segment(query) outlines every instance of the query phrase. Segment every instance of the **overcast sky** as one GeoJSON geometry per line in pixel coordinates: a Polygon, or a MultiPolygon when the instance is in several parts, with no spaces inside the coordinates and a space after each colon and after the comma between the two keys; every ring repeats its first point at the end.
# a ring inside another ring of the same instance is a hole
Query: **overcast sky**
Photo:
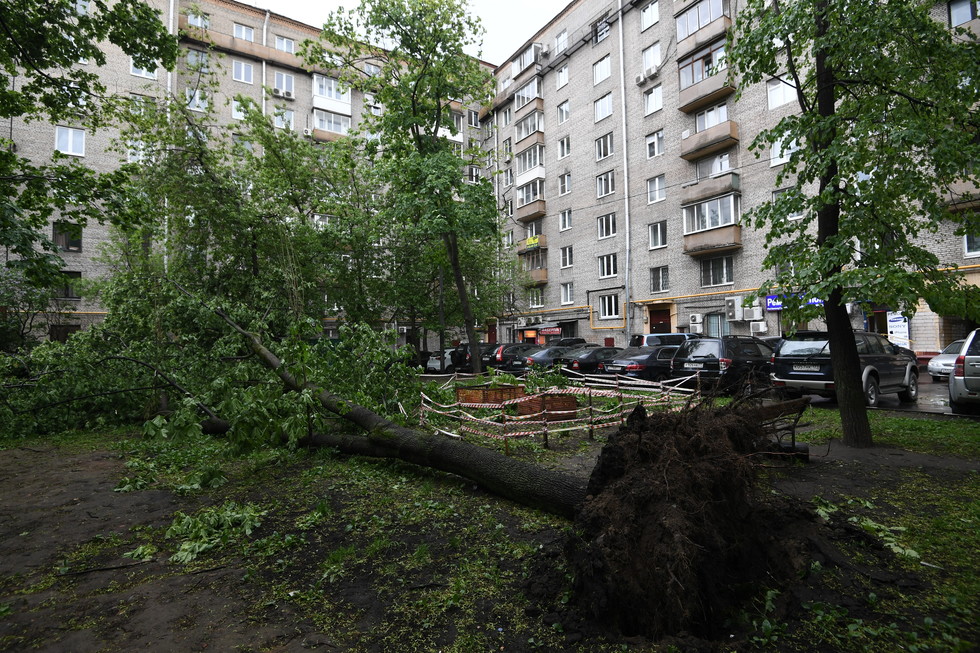
{"type": "MultiPolygon", "coordinates": [[[[486,32],[483,45],[482,60],[497,65],[504,63],[527,40],[568,4],[570,0],[469,0],[472,13],[480,17],[486,32]]],[[[275,12],[317,27],[321,26],[327,14],[339,7],[354,8],[359,0],[243,0],[248,4],[275,12]]]]}

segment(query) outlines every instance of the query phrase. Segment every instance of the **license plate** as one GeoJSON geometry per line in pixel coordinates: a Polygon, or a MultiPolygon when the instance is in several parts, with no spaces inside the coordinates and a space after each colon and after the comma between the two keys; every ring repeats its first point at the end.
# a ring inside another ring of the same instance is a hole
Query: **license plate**
{"type": "Polygon", "coordinates": [[[607,371],[619,371],[623,369],[622,366],[608,365],[606,366],[605,366],[607,371]]]}
{"type": "Polygon", "coordinates": [[[820,368],[819,365],[802,364],[793,365],[793,370],[801,372],[818,372],[820,368]]]}
{"type": "Polygon", "coordinates": [[[684,369],[703,369],[703,363],[691,363],[689,362],[684,364],[684,369]]]}

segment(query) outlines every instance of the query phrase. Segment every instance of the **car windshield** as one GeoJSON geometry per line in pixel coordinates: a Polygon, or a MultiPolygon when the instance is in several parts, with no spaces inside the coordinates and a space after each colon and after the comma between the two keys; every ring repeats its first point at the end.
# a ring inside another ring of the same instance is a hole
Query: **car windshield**
{"type": "Polygon", "coordinates": [[[595,351],[598,347],[591,347],[579,346],[581,347],[571,348],[562,355],[566,358],[575,358],[587,355],[595,351]]]}
{"type": "Polygon", "coordinates": [[[779,351],[779,356],[807,356],[823,354],[829,354],[830,349],[828,340],[823,339],[819,340],[786,340],[781,345],[779,351]]]}
{"type": "Polygon", "coordinates": [[[651,353],[652,349],[648,347],[632,347],[624,350],[616,354],[615,358],[620,359],[627,359],[642,355],[648,355],[651,353]]]}
{"type": "Polygon", "coordinates": [[[681,358],[719,358],[720,342],[715,340],[695,340],[687,340],[676,355],[681,358]]]}
{"type": "Polygon", "coordinates": [[[945,348],[942,352],[942,354],[959,354],[959,353],[965,340],[959,340],[952,343],[945,348]]]}

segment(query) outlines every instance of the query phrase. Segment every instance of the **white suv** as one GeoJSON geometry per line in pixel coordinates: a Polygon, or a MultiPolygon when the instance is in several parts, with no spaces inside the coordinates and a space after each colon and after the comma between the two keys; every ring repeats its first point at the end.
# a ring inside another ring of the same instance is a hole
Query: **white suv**
{"type": "Polygon", "coordinates": [[[954,414],[961,414],[980,413],[980,329],[975,329],[966,338],[955,361],[953,370],[949,377],[949,403],[951,410],[954,414]]]}

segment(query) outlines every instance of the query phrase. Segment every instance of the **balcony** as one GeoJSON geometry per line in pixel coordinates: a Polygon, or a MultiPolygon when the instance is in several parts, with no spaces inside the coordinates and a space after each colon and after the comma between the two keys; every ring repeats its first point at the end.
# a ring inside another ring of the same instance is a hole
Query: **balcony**
{"type": "Polygon", "coordinates": [[[529,281],[528,285],[533,286],[545,285],[548,281],[548,273],[547,268],[540,268],[538,269],[533,269],[528,271],[529,281]]]}
{"type": "Polygon", "coordinates": [[[684,253],[691,256],[713,255],[742,248],[741,237],[741,226],[736,224],[726,226],[686,235],[684,237],[684,253]]]}
{"type": "Polygon", "coordinates": [[[686,205],[695,203],[716,196],[740,190],[740,178],[738,173],[733,172],[722,174],[691,182],[682,186],[681,193],[681,204],[686,205]]]}
{"type": "Polygon", "coordinates": [[[736,122],[729,120],[716,125],[683,139],[681,143],[681,158],[692,161],[731,147],[739,143],[739,130],[736,122]]]}
{"type": "Polygon", "coordinates": [[[522,151],[533,145],[540,144],[544,145],[545,139],[544,132],[539,130],[533,132],[514,144],[514,152],[522,151]]]}
{"type": "Polygon", "coordinates": [[[517,254],[523,254],[548,248],[547,237],[544,233],[538,235],[529,237],[520,241],[517,248],[517,254]]]}
{"type": "Polygon", "coordinates": [[[346,137],[346,134],[342,134],[334,132],[316,128],[312,130],[312,136],[315,141],[321,142],[336,141],[346,137]]]}
{"type": "Polygon", "coordinates": [[[545,107],[543,98],[538,97],[533,99],[519,109],[516,109],[514,113],[514,121],[518,120],[523,117],[536,110],[543,111],[545,107]]]}
{"type": "MultiPolygon", "coordinates": [[[[950,210],[956,212],[970,210],[980,207],[980,192],[969,182],[962,181],[948,186],[946,194],[950,210]]],[[[976,22],[980,22],[979,18],[976,22]]]]}
{"type": "Polygon", "coordinates": [[[229,34],[222,33],[210,28],[206,29],[188,25],[187,15],[180,15],[178,22],[179,29],[188,40],[212,47],[220,52],[245,55],[306,73],[307,69],[302,61],[297,55],[278,50],[255,42],[237,38],[229,34]]]}
{"type": "Polygon", "coordinates": [[[728,82],[728,69],[724,69],[681,91],[678,96],[678,109],[686,113],[693,113],[709,105],[716,103],[735,92],[735,87],[728,82]]]}
{"type": "Polygon", "coordinates": [[[698,49],[726,35],[732,24],[731,19],[727,16],[722,16],[687,37],[678,43],[676,55],[678,59],[682,59],[698,49]]]}
{"type": "Polygon", "coordinates": [[[515,214],[515,218],[521,222],[526,222],[546,216],[546,202],[542,198],[531,202],[523,206],[516,209],[515,214]]]}

